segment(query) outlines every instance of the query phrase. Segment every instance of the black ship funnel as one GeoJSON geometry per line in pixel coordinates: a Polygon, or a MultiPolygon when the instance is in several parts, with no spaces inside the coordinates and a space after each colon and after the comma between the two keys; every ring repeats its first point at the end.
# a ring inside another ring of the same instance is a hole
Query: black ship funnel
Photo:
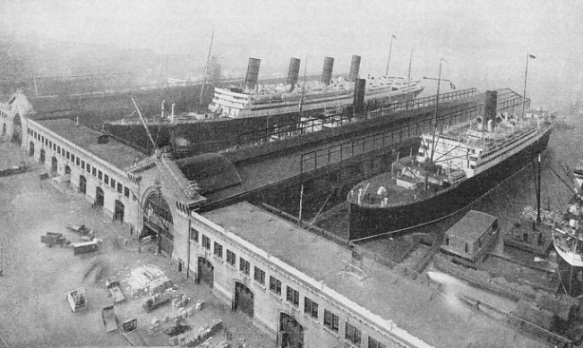
{"type": "Polygon", "coordinates": [[[261,60],[259,59],[253,58],[249,58],[249,60],[247,72],[245,80],[245,86],[249,89],[254,89],[257,84],[259,72],[260,64],[261,60]]]}
{"type": "Polygon", "coordinates": [[[366,79],[356,79],[355,81],[354,96],[354,109],[355,113],[361,113],[364,111],[365,103],[365,95],[366,83],[366,79]]]}
{"type": "Polygon", "coordinates": [[[331,80],[334,61],[334,58],[329,57],[325,57],[324,62],[323,70],[321,78],[321,82],[326,85],[329,85],[331,80]]]}
{"type": "Polygon", "coordinates": [[[349,75],[349,80],[354,82],[357,78],[358,80],[361,57],[353,54],[352,58],[350,70],[349,75]]]}
{"type": "Polygon", "coordinates": [[[486,91],[484,115],[483,119],[488,128],[488,131],[492,131],[496,124],[497,106],[497,91],[486,91]]]}
{"type": "Polygon", "coordinates": [[[300,66],[300,59],[296,58],[291,58],[289,64],[288,75],[286,83],[287,85],[291,85],[290,91],[293,91],[298,81],[299,72],[300,66]]]}

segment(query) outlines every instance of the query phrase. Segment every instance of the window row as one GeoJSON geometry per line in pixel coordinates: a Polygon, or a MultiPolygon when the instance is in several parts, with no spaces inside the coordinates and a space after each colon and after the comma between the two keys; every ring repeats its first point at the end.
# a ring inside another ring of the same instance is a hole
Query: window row
{"type": "Polygon", "coordinates": [[[89,173],[93,176],[102,181],[107,185],[110,185],[112,189],[117,190],[118,194],[122,194],[128,199],[130,195],[130,189],[119,182],[116,183],[115,179],[111,178],[106,174],[99,170],[94,166],[93,167],[88,163],[68,151],[49,140],[35,131],[28,129],[28,133],[32,135],[37,139],[57,153],[69,160],[76,165],[81,167],[81,169],[85,169],[87,173],[89,173]]]}
{"type": "MultiPolygon", "coordinates": [[[[190,239],[198,244],[200,236],[202,247],[210,251],[212,244],[214,256],[222,259],[224,249],[223,245],[217,242],[213,243],[209,237],[203,234],[199,235],[199,231],[194,228],[190,228],[190,239]]],[[[360,329],[349,323],[345,323],[345,339],[356,346],[360,346],[362,339],[362,333],[360,329]]],[[[339,332],[339,316],[327,309],[324,309],[323,325],[330,330],[335,332],[339,332]]],[[[304,296],[304,302],[303,306],[304,314],[318,320],[319,312],[319,304],[311,298],[304,296]]],[[[300,295],[299,291],[290,286],[286,286],[286,301],[296,307],[300,307],[300,295]]],[[[269,275],[268,290],[275,295],[282,296],[282,284],[281,280],[274,276],[269,275]]],[[[265,271],[255,265],[253,268],[253,280],[264,287],[267,279],[265,271]]],[[[250,276],[251,268],[250,262],[242,257],[239,257],[239,271],[245,275],[250,276]]],[[[236,263],[237,255],[232,251],[226,248],[226,262],[236,268],[236,263]]],[[[373,338],[368,337],[368,348],[386,348],[386,346],[373,338]]]]}

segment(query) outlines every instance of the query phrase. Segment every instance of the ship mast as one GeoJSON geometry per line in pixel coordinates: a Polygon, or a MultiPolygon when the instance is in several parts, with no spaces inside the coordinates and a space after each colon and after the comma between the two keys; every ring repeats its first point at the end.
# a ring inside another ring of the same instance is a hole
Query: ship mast
{"type": "Polygon", "coordinates": [[[437,118],[439,103],[439,98],[441,81],[442,63],[445,60],[442,58],[440,59],[439,70],[436,100],[435,104],[434,115],[432,122],[432,148],[430,158],[430,163],[433,163],[435,148],[435,140],[437,125],[437,118]]]}
{"type": "Polygon", "coordinates": [[[395,35],[392,35],[391,38],[390,42],[390,46],[388,58],[386,71],[385,76],[388,77],[389,68],[391,57],[393,41],[393,39],[396,39],[395,35]]]}
{"type": "Polygon", "coordinates": [[[308,58],[306,55],[306,60],[304,68],[304,73],[302,85],[302,91],[299,103],[299,120],[298,124],[301,128],[301,120],[303,108],[304,98],[306,86],[306,75],[308,58]]]}
{"type": "Polygon", "coordinates": [[[213,31],[211,36],[211,40],[209,49],[205,66],[204,74],[203,79],[203,83],[201,87],[201,90],[199,99],[198,108],[200,109],[201,105],[203,101],[204,93],[206,85],[207,75],[209,62],[210,60],[213,42],[214,36],[214,31],[213,31]]]}
{"type": "Polygon", "coordinates": [[[412,55],[414,50],[411,50],[410,55],[409,65],[408,70],[408,79],[407,88],[406,99],[406,103],[407,103],[409,99],[410,87],[411,73],[412,55]]]}
{"type": "Polygon", "coordinates": [[[437,118],[439,103],[439,98],[441,79],[442,66],[443,58],[440,59],[438,79],[437,92],[434,112],[434,116],[432,122],[432,142],[430,158],[428,164],[426,160],[425,185],[425,190],[427,193],[428,187],[428,178],[429,176],[427,172],[430,168],[429,166],[433,166],[434,155],[436,146],[435,141],[436,132],[437,126],[437,118]]]}

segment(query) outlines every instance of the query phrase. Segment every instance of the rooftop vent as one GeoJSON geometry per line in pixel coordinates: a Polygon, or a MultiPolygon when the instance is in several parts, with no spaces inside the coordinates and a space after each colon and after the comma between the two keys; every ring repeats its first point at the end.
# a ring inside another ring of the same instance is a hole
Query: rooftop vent
{"type": "Polygon", "coordinates": [[[109,135],[105,134],[98,136],[98,144],[107,144],[109,141],[109,135]]]}

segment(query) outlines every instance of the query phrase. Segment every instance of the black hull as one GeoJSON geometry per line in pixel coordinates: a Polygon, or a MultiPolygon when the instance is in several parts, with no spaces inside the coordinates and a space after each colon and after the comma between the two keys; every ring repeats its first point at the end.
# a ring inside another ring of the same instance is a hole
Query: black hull
{"type": "Polygon", "coordinates": [[[382,234],[397,233],[406,233],[407,229],[432,222],[449,216],[465,208],[493,188],[521,169],[546,148],[551,134],[550,127],[539,139],[523,150],[488,170],[462,182],[459,185],[443,191],[439,194],[417,202],[396,206],[383,207],[377,206],[362,206],[352,202],[349,203],[349,240],[357,240],[382,234]]]}
{"type": "MultiPolygon", "coordinates": [[[[224,118],[178,123],[172,126],[168,123],[149,124],[148,128],[159,147],[171,146],[171,139],[183,138],[189,142],[189,154],[193,155],[211,152],[216,152],[227,148],[231,148],[249,142],[257,141],[266,134],[269,128],[272,132],[276,126],[288,126],[293,129],[300,120],[298,112],[293,113],[239,118],[224,118]]],[[[144,127],[141,123],[125,124],[105,123],[104,128],[108,133],[141,149],[148,149],[152,147],[144,127]]],[[[407,93],[390,98],[392,103],[401,102],[407,100],[407,93]]],[[[305,117],[322,115],[322,110],[311,110],[303,113],[305,117]]],[[[414,99],[421,90],[413,94],[409,94],[409,99],[414,99]]]]}

